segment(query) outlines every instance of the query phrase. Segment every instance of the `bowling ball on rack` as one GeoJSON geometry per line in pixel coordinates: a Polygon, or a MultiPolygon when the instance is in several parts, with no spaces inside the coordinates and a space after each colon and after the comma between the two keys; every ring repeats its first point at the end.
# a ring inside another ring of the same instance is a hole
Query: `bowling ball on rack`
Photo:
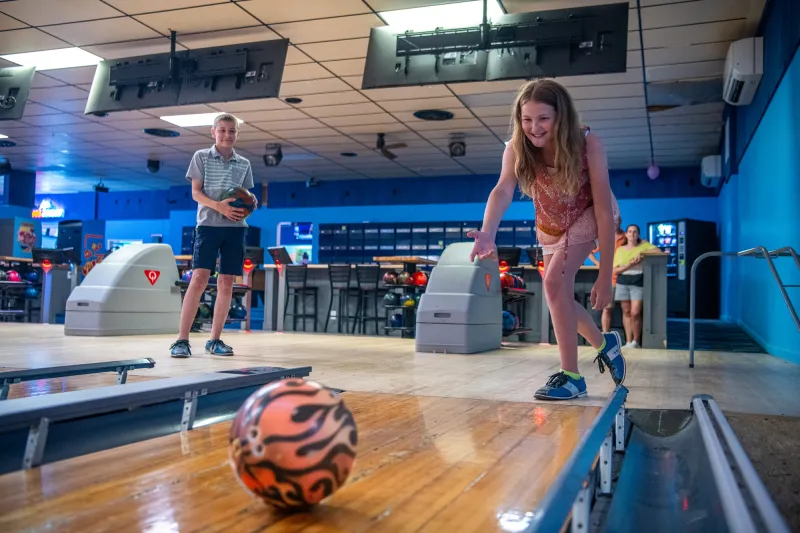
{"type": "Polygon", "coordinates": [[[407,294],[403,294],[400,298],[401,305],[405,307],[414,307],[416,302],[413,295],[411,294],[405,293],[407,294]]]}
{"type": "Polygon", "coordinates": [[[229,204],[233,207],[243,209],[244,211],[243,219],[245,219],[251,215],[255,208],[256,204],[256,198],[250,191],[242,187],[232,187],[226,191],[221,200],[225,200],[230,198],[234,198],[234,201],[229,204]]]}
{"type": "Polygon", "coordinates": [[[428,281],[428,276],[425,272],[421,271],[415,271],[412,275],[412,280],[414,285],[419,286],[426,286],[428,281]]]}
{"type": "Polygon", "coordinates": [[[0,270],[0,282],[7,281],[7,275],[6,271],[2,270],[0,270]]]}
{"type": "Polygon", "coordinates": [[[413,285],[414,283],[413,279],[409,273],[405,271],[399,274],[397,278],[397,284],[402,285],[413,285]]]}
{"type": "Polygon", "coordinates": [[[389,271],[384,274],[383,279],[384,284],[389,285],[393,285],[397,284],[397,272],[393,271],[389,271]]]}
{"type": "Polygon", "coordinates": [[[393,314],[390,320],[391,327],[395,327],[398,328],[403,326],[403,315],[400,313],[395,313],[397,314],[393,314]]]}
{"type": "Polygon", "coordinates": [[[208,319],[212,318],[213,314],[213,310],[211,306],[207,303],[200,303],[196,314],[196,318],[208,319]]]}
{"type": "Polygon", "coordinates": [[[40,274],[38,271],[34,270],[29,270],[25,275],[25,279],[31,283],[37,283],[41,280],[40,274]]]}
{"type": "Polygon", "coordinates": [[[514,282],[512,275],[506,272],[500,274],[500,280],[502,288],[513,288],[514,282]]]}
{"type": "Polygon", "coordinates": [[[192,269],[187,269],[183,274],[181,278],[182,281],[187,283],[191,282],[193,271],[192,269]]]}
{"type": "Polygon", "coordinates": [[[504,332],[511,331],[515,329],[515,320],[514,315],[510,311],[504,310],[502,313],[502,328],[504,332]]]}
{"type": "Polygon", "coordinates": [[[385,306],[394,306],[399,305],[400,300],[398,294],[393,292],[389,292],[384,296],[383,301],[385,306]]]}
{"type": "Polygon", "coordinates": [[[28,286],[25,291],[25,298],[28,299],[38,299],[40,295],[41,292],[39,287],[35,286],[28,286]]]}
{"type": "Polygon", "coordinates": [[[243,305],[239,304],[232,304],[229,313],[230,318],[237,319],[245,319],[247,316],[247,311],[243,305]]]}
{"type": "Polygon", "coordinates": [[[21,282],[21,278],[20,273],[14,270],[10,270],[8,271],[7,272],[7,281],[12,282],[21,282]]]}
{"type": "Polygon", "coordinates": [[[229,460],[234,473],[245,488],[268,504],[282,509],[299,510],[311,508],[343,486],[350,474],[355,460],[358,437],[355,419],[340,395],[314,382],[298,378],[288,378],[265,385],[252,394],[238,410],[229,430],[229,460]]]}

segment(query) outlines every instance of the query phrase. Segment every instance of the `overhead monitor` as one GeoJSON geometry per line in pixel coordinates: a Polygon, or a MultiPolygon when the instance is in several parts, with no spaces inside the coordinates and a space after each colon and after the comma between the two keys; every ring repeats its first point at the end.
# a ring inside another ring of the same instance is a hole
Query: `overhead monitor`
{"type": "Polygon", "coordinates": [[[201,49],[189,51],[187,61],[182,63],[182,83],[178,101],[179,105],[197,104],[267,98],[276,98],[279,94],[289,43],[287,39],[267,41],[201,49]]]}
{"type": "Polygon", "coordinates": [[[18,67],[12,67],[0,68],[0,120],[18,120],[22,118],[32,82],[35,72],[35,67],[16,66],[18,67]]]}
{"type": "MultiPolygon", "coordinates": [[[[173,106],[177,106],[180,87],[180,78],[170,76],[170,52],[150,55],[102,61],[97,65],[92,85],[85,109],[85,114],[104,113],[173,106]]],[[[185,51],[174,54],[179,59],[186,58],[185,51]]]]}
{"type": "Polygon", "coordinates": [[[489,54],[486,76],[487,81],[541,77],[559,77],[598,74],[620,73],[626,71],[627,61],[629,4],[627,3],[535,12],[500,16],[492,28],[492,43],[503,46],[489,54]]]}
{"type": "Polygon", "coordinates": [[[361,89],[514,79],[524,79],[626,72],[629,2],[597,6],[588,6],[499,16],[483,24],[467,28],[442,28],[432,31],[410,31],[392,26],[375,28],[371,31],[361,89]]]}
{"type": "Polygon", "coordinates": [[[98,64],[84,114],[93,114],[154,108],[277,97],[280,89],[289,41],[285,39],[197,49],[102,61],[98,64]]]}
{"type": "Polygon", "coordinates": [[[459,34],[451,36],[435,32],[405,33],[395,27],[386,26],[371,28],[365,67],[362,82],[362,89],[426,85],[461,82],[484,81],[487,64],[487,53],[479,51],[446,51],[440,54],[417,54],[413,52],[422,46],[455,44],[470,37],[459,34]]]}

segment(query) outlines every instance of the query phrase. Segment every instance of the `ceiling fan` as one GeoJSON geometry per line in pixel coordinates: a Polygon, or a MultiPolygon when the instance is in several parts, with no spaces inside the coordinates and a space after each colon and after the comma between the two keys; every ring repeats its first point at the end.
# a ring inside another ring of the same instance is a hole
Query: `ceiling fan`
{"type": "Polygon", "coordinates": [[[395,143],[387,145],[385,141],[385,133],[377,133],[376,149],[385,157],[390,160],[395,160],[398,156],[389,150],[395,149],[404,148],[407,146],[405,143],[395,143]]]}

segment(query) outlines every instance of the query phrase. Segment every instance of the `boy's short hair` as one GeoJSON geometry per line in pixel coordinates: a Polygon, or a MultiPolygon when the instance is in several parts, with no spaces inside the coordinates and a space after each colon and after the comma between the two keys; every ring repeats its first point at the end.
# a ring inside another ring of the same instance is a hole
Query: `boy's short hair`
{"type": "Polygon", "coordinates": [[[223,113],[217,116],[216,116],[214,120],[213,126],[216,130],[217,124],[221,121],[225,121],[232,122],[235,124],[237,131],[239,126],[239,122],[237,118],[233,115],[228,113],[223,113]]]}

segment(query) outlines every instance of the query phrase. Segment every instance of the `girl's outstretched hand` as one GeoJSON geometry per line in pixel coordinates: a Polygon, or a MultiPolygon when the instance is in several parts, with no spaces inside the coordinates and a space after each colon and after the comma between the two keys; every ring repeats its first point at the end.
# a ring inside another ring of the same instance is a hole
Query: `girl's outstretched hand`
{"type": "Polygon", "coordinates": [[[610,278],[608,279],[602,279],[598,278],[591,290],[590,300],[593,310],[599,310],[603,309],[611,302],[612,294],[612,287],[610,278]]]}
{"type": "Polygon", "coordinates": [[[477,230],[468,233],[467,237],[476,239],[472,250],[470,254],[470,261],[473,262],[476,256],[480,259],[485,259],[491,257],[496,256],[496,250],[494,241],[490,237],[488,233],[477,230]]]}

